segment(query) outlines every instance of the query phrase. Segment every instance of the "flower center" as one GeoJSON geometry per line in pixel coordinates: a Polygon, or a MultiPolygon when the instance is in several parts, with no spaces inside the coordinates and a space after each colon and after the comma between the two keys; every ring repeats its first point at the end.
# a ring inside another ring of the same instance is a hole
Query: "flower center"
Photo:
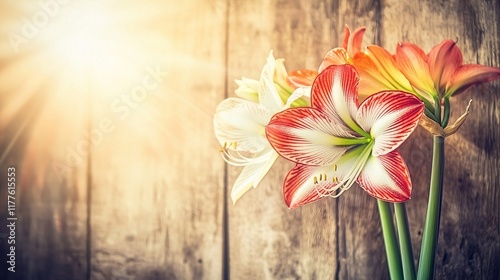
{"type": "Polygon", "coordinates": [[[331,183],[327,181],[328,177],[326,173],[314,177],[313,180],[314,184],[317,185],[316,190],[320,196],[328,196],[336,198],[352,186],[359,176],[370,156],[375,142],[370,138],[368,138],[367,144],[359,146],[344,155],[338,163],[333,166],[334,172],[331,177],[331,183]],[[335,175],[337,168],[337,164],[340,166],[340,170],[344,169],[342,165],[352,165],[344,174],[335,175]]]}

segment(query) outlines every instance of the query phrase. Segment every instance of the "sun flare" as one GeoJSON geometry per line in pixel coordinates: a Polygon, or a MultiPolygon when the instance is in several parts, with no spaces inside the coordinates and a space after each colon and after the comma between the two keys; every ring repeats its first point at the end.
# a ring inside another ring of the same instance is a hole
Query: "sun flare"
{"type": "Polygon", "coordinates": [[[63,162],[75,150],[85,157],[90,146],[89,134],[103,123],[106,127],[127,126],[127,130],[145,130],[145,123],[160,125],[157,116],[159,100],[164,100],[165,85],[161,83],[166,74],[165,65],[171,51],[171,44],[158,23],[161,19],[162,2],[152,1],[147,5],[139,1],[122,2],[116,1],[69,1],[50,0],[25,3],[5,3],[3,8],[12,11],[11,16],[0,22],[0,29],[7,31],[9,41],[0,43],[0,60],[2,64],[0,71],[0,129],[5,132],[0,139],[5,148],[0,155],[0,162],[6,158],[18,141],[24,140],[24,166],[38,165],[39,172],[44,173],[42,166],[49,169],[56,158],[63,162]],[[78,135],[72,139],[60,135],[78,135]],[[86,145],[77,146],[84,138],[86,145]]]}

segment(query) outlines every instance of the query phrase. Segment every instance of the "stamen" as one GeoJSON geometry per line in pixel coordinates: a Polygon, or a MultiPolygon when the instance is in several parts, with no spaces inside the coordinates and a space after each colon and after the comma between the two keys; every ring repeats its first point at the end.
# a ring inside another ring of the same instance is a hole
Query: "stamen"
{"type": "Polygon", "coordinates": [[[228,163],[235,166],[245,166],[251,164],[255,164],[267,161],[269,158],[265,152],[263,151],[258,154],[253,153],[245,151],[240,151],[236,150],[237,146],[237,142],[235,141],[233,142],[225,142],[223,146],[219,148],[219,152],[221,152],[222,158],[228,163]],[[248,154],[246,155],[242,154],[242,152],[248,154]]]}
{"type": "MultiPolygon", "coordinates": [[[[359,176],[371,154],[374,143],[372,142],[366,146],[362,148],[361,152],[357,155],[354,163],[352,168],[344,175],[342,181],[336,176],[331,179],[331,183],[334,185],[320,186],[316,187],[316,191],[320,197],[329,196],[335,198],[339,197],[341,195],[352,186],[359,176]]],[[[334,171],[337,171],[337,165],[334,165],[334,171]]],[[[325,175],[325,182],[326,180],[326,173],[325,175]]]]}

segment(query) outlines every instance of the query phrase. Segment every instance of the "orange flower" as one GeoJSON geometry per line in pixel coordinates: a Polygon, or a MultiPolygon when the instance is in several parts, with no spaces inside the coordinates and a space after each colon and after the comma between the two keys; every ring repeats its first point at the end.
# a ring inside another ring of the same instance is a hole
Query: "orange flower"
{"type": "Polygon", "coordinates": [[[492,81],[500,78],[500,68],[490,67],[477,64],[463,64],[463,56],[455,42],[451,40],[445,40],[436,46],[426,55],[422,49],[414,44],[403,42],[398,44],[394,56],[384,49],[377,46],[368,46],[366,52],[356,54],[352,62],[360,74],[362,81],[360,87],[361,94],[372,94],[381,90],[391,89],[408,91],[428,100],[448,98],[454,94],[462,92],[469,87],[476,84],[492,81]]]}

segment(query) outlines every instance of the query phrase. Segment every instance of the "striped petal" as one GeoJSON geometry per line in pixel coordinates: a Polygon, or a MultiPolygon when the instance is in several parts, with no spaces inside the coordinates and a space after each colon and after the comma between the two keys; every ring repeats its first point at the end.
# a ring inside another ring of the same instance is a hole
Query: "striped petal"
{"type": "Polygon", "coordinates": [[[254,164],[250,164],[245,166],[235,182],[231,191],[231,198],[234,204],[240,199],[242,195],[252,188],[256,188],[257,186],[270,169],[278,157],[277,153],[271,150],[259,158],[258,162],[254,164]],[[261,160],[264,159],[264,161],[261,160]]]}
{"type": "Polygon", "coordinates": [[[297,164],[288,174],[285,179],[283,186],[283,194],[286,205],[292,209],[302,205],[316,201],[326,196],[318,189],[323,186],[325,183],[318,184],[318,178],[320,174],[324,174],[333,170],[334,166],[314,166],[297,164]]]}
{"type": "Polygon", "coordinates": [[[437,96],[433,81],[430,74],[427,61],[428,59],[423,50],[416,45],[408,43],[399,43],[396,49],[396,53],[395,58],[397,66],[409,81],[414,88],[427,95],[432,99],[432,96],[437,96]]]}
{"type": "Polygon", "coordinates": [[[355,183],[363,168],[369,156],[370,148],[366,146],[359,146],[351,150],[345,154],[333,165],[319,166],[313,166],[297,164],[288,174],[283,185],[283,191],[286,204],[291,208],[293,208],[315,201],[323,197],[337,197],[350,188],[355,183]]]}
{"type": "Polygon", "coordinates": [[[214,115],[214,128],[216,137],[222,146],[232,145],[236,146],[236,150],[249,152],[253,153],[261,151],[269,145],[265,135],[265,128],[272,116],[271,112],[262,105],[238,98],[227,98],[219,104],[214,115]]]}
{"type": "Polygon", "coordinates": [[[424,104],[417,98],[409,93],[394,91],[386,91],[375,94],[369,97],[361,104],[356,117],[357,122],[376,140],[372,152],[374,156],[386,154],[394,150],[402,144],[415,129],[424,111],[424,104]]]}
{"type": "Polygon", "coordinates": [[[321,72],[313,84],[311,92],[311,106],[320,110],[328,115],[331,119],[340,124],[343,123],[352,130],[361,133],[358,125],[354,122],[353,117],[355,116],[358,106],[358,96],[357,92],[359,81],[359,77],[353,66],[347,65],[342,65],[340,66],[331,66],[321,72]]]}
{"type": "Polygon", "coordinates": [[[312,165],[326,165],[331,164],[337,160],[350,146],[340,146],[346,144],[347,138],[353,138],[353,136],[347,132],[341,127],[334,122],[324,113],[314,108],[303,107],[289,109],[274,115],[266,128],[266,134],[270,144],[280,155],[287,159],[297,163],[312,165]]]}
{"type": "Polygon", "coordinates": [[[376,157],[370,157],[366,163],[358,179],[359,185],[370,195],[378,199],[390,202],[402,202],[410,199],[412,187],[409,171],[403,159],[397,151],[389,152],[391,153],[376,157]]]}
{"type": "Polygon", "coordinates": [[[475,64],[469,64],[467,65],[462,65],[454,74],[452,78],[449,82],[448,87],[446,94],[448,97],[452,94],[457,94],[463,91],[472,85],[492,81],[500,78],[500,68],[484,66],[475,64]]]}

